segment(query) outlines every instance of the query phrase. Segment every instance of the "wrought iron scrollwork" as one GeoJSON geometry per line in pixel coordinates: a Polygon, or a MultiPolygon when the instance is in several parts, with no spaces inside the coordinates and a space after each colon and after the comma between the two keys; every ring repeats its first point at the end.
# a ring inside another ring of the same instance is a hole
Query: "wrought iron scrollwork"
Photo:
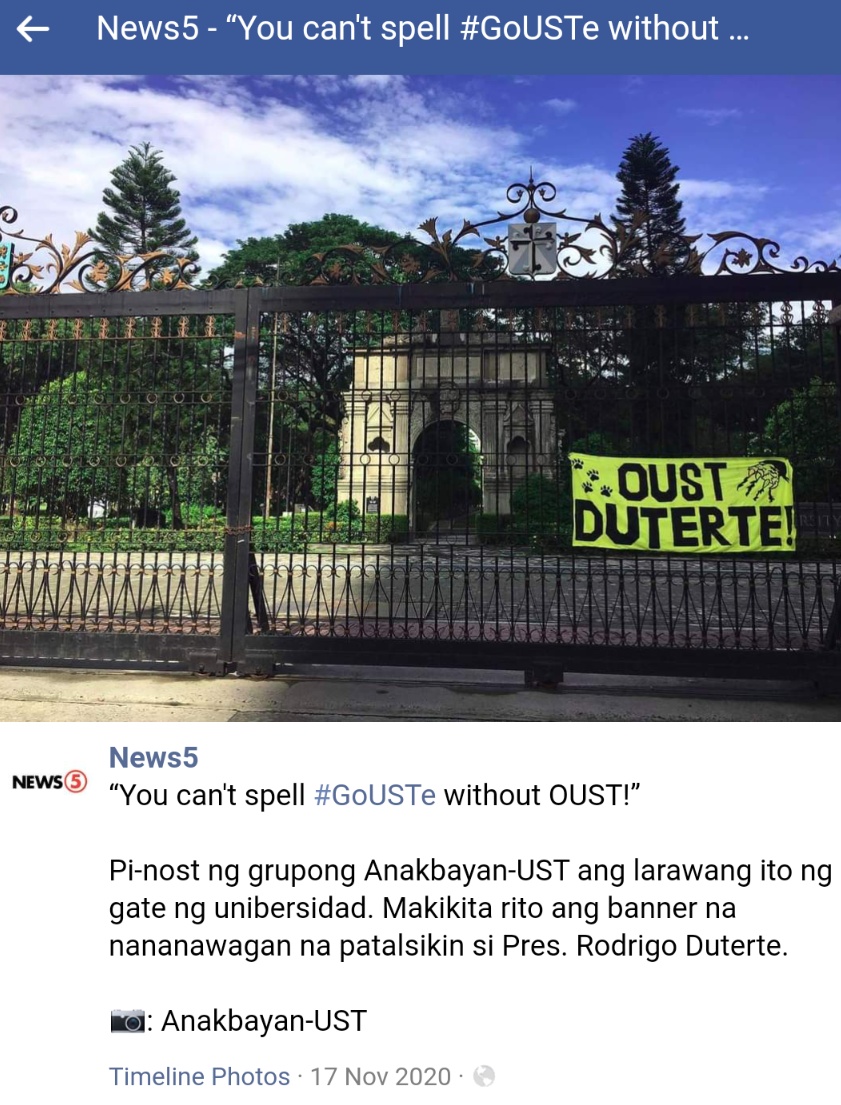
{"type": "MultiPolygon", "coordinates": [[[[141,290],[181,290],[192,288],[191,278],[199,271],[194,259],[159,250],[137,255],[105,255],[87,232],[77,232],[72,246],[56,244],[50,234],[42,238],[29,237],[21,230],[0,231],[0,246],[6,241],[12,245],[10,270],[6,279],[6,294],[51,294],[66,290],[110,292],[141,290]]],[[[18,211],[6,204],[0,208],[0,224],[15,226],[18,222],[18,211]]]]}
{"type": "MultiPolygon", "coordinates": [[[[812,261],[800,255],[787,266],[780,264],[781,246],[777,241],[736,230],[697,235],[677,235],[660,243],[653,257],[645,242],[646,217],[643,211],[628,220],[604,220],[600,214],[587,218],[570,215],[565,208],[556,209],[557,189],[553,182],[535,181],[531,172],[527,182],[513,182],[505,191],[510,210],[498,210],[494,216],[481,221],[464,220],[461,228],[440,230],[437,216],[424,220],[418,228],[428,240],[422,241],[410,236],[379,246],[341,245],[313,255],[296,283],[317,285],[398,284],[509,279],[506,226],[520,220],[533,225],[545,217],[558,224],[556,280],[581,279],[609,279],[624,276],[679,275],[703,276],[841,272],[837,259],[812,261]]],[[[0,271],[0,291],[5,277],[6,292],[54,293],[68,288],[81,291],[174,290],[211,287],[207,281],[195,283],[196,261],[161,251],[131,256],[105,256],[88,234],[79,231],[72,246],[56,246],[51,235],[36,240],[20,231],[2,233],[2,224],[17,224],[17,211],[9,205],[0,208],[0,259],[7,267],[0,271]]]]}
{"type": "Polygon", "coordinates": [[[768,238],[758,238],[741,231],[726,231],[706,236],[714,242],[701,256],[702,261],[717,261],[717,267],[708,273],[713,276],[731,273],[749,274],[754,273],[785,274],[792,273],[841,271],[835,258],[830,262],[822,260],[811,261],[804,256],[797,256],[787,268],[776,264],[781,252],[780,244],[768,238]]]}
{"type": "Polygon", "coordinates": [[[528,182],[515,182],[507,187],[506,200],[513,208],[481,221],[464,220],[461,229],[440,230],[436,216],[425,220],[418,228],[429,239],[426,243],[411,238],[375,251],[356,245],[336,247],[313,257],[312,284],[375,283],[417,283],[474,279],[490,280],[508,279],[506,225],[520,220],[533,224],[545,217],[560,224],[557,242],[558,269],[554,279],[608,279],[624,276],[676,275],[779,274],[840,271],[837,259],[812,261],[800,255],[787,267],[778,263],[782,249],[777,241],[734,230],[704,235],[678,235],[660,243],[653,257],[645,246],[646,215],[641,211],[628,221],[604,220],[600,214],[587,218],[570,215],[565,208],[556,209],[557,187],[549,181],[535,181],[531,173],[528,182]],[[471,249],[471,237],[478,238],[477,248],[471,249]]]}

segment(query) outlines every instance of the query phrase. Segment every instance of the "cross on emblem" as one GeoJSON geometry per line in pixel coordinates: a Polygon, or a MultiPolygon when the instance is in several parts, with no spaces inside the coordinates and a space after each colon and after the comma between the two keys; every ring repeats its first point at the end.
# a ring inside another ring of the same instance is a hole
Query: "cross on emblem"
{"type": "Polygon", "coordinates": [[[553,222],[545,223],[511,223],[508,229],[508,249],[509,271],[512,275],[530,275],[554,273],[557,269],[557,224],[553,222]]]}

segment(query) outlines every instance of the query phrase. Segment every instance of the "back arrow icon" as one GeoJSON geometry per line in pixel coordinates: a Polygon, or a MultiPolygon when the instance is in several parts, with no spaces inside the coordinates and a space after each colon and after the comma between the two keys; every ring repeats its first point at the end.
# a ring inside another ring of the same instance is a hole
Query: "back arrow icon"
{"type": "Polygon", "coordinates": [[[51,28],[45,27],[31,26],[32,15],[26,17],[16,29],[25,39],[28,43],[32,43],[31,32],[48,32],[51,28]]]}

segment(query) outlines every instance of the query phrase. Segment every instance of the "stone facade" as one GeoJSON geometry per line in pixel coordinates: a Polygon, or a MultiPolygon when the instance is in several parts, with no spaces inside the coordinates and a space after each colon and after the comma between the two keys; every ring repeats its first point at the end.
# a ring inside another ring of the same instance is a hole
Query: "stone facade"
{"type": "Polygon", "coordinates": [[[452,422],[464,424],[481,456],[483,512],[504,515],[510,513],[512,490],[533,470],[552,476],[556,467],[558,447],[553,396],[547,382],[547,347],[498,333],[462,333],[446,330],[407,341],[400,336],[388,339],[378,348],[355,351],[352,389],[345,393],[345,415],[341,436],[341,463],[338,486],[338,500],[356,499],[367,513],[407,515],[412,531],[415,526],[412,489],[416,444],[423,430],[437,423],[452,422]]]}

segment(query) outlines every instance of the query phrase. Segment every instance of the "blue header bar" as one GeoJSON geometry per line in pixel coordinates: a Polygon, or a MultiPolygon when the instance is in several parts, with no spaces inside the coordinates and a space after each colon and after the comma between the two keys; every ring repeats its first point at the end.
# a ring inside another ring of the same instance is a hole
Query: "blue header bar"
{"type": "Polygon", "coordinates": [[[375,0],[313,0],[301,5],[268,0],[176,0],[172,5],[138,0],[83,0],[76,4],[59,4],[52,0],[6,0],[0,12],[1,71],[11,74],[310,74],[314,73],[499,74],[775,74],[838,73],[840,68],[841,4],[792,12],[750,0],[711,0],[704,6],[684,0],[589,0],[501,5],[492,0],[435,0],[431,3],[396,4],[375,0]]]}

